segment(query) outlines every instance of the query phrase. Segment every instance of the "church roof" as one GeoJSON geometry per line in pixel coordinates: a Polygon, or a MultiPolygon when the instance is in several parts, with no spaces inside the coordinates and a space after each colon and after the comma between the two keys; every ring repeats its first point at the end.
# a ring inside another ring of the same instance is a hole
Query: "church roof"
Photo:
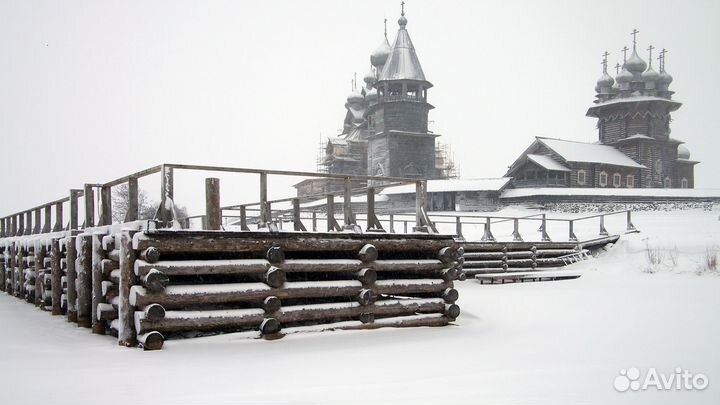
{"type": "Polygon", "coordinates": [[[411,80],[426,81],[426,79],[410,37],[405,27],[407,20],[402,17],[399,22],[400,26],[390,54],[379,76],[379,80],[411,80]]]}
{"type": "Polygon", "coordinates": [[[550,138],[536,137],[537,141],[541,143],[559,155],[564,160],[570,162],[583,162],[604,164],[618,166],[638,168],[645,168],[645,166],[636,162],[632,159],[618,150],[611,146],[607,145],[592,143],[587,143],[572,141],[550,138]]]}
{"type": "Polygon", "coordinates": [[[559,171],[563,171],[570,172],[571,170],[565,166],[548,156],[545,155],[527,154],[528,159],[548,170],[559,171]]]}

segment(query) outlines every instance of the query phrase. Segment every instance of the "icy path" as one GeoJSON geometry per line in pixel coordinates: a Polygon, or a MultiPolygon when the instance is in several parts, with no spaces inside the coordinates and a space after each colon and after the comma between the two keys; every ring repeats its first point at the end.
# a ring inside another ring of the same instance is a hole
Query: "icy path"
{"type": "Polygon", "coordinates": [[[639,215],[636,225],[647,232],[626,237],[604,257],[579,264],[589,269],[581,279],[555,282],[496,285],[480,285],[473,282],[458,283],[462,313],[455,327],[394,330],[356,331],[292,335],[278,341],[247,340],[231,335],[168,342],[160,353],[118,348],[111,337],[98,337],[2,293],[0,297],[0,389],[3,404],[130,404],[395,403],[542,403],[553,404],[668,403],[718,404],[720,395],[720,275],[694,275],[694,266],[705,245],[719,242],[717,213],[678,214],[659,213],[639,215]],[[677,367],[709,375],[710,386],[703,392],[616,392],[612,384],[620,369],[653,367],[668,374],[677,367]],[[643,237],[680,249],[679,268],[644,274],[645,257],[643,237]],[[677,229],[684,224],[691,228],[680,230],[686,238],[668,236],[667,225],[677,229]]]}

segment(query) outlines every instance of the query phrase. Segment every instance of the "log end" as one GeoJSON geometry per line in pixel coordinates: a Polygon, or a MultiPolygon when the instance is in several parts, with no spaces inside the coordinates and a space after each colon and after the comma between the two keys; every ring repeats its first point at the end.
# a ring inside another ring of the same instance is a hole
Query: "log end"
{"type": "Polygon", "coordinates": [[[456,261],[459,256],[458,254],[458,250],[452,247],[443,247],[438,253],[438,258],[444,263],[450,263],[456,261]]]}
{"type": "Polygon", "coordinates": [[[159,261],[160,257],[160,252],[158,248],[150,246],[141,253],[141,258],[147,262],[150,263],[155,263],[159,261]]]}
{"type": "Polygon", "coordinates": [[[360,305],[365,306],[373,304],[377,299],[377,294],[373,291],[369,289],[362,289],[358,295],[357,297],[357,301],[360,305]]]}
{"type": "Polygon", "coordinates": [[[371,244],[365,244],[360,250],[358,254],[359,259],[364,262],[371,262],[377,260],[378,254],[377,248],[371,244]]]}
{"type": "Polygon", "coordinates": [[[269,314],[276,312],[281,308],[281,299],[275,296],[268,296],[270,297],[266,297],[263,303],[263,308],[266,313],[269,314]]]}
{"type": "Polygon", "coordinates": [[[375,315],[372,313],[362,313],[359,315],[359,319],[363,324],[374,323],[375,319],[375,315]]]}
{"type": "Polygon", "coordinates": [[[451,305],[447,305],[445,310],[444,315],[451,320],[454,320],[459,317],[460,313],[460,308],[458,305],[454,304],[449,304],[451,305]]]}
{"type": "Polygon", "coordinates": [[[285,255],[284,251],[281,247],[277,246],[272,246],[274,247],[270,247],[266,253],[266,259],[271,263],[275,264],[282,263],[285,259],[285,255]]]}
{"type": "Polygon", "coordinates": [[[459,297],[459,294],[457,290],[453,288],[448,288],[443,291],[442,296],[442,297],[446,303],[453,303],[457,301],[459,297]]]}
{"type": "Polygon", "coordinates": [[[158,321],[164,319],[166,314],[166,310],[162,305],[158,304],[151,304],[145,308],[144,311],[145,318],[151,321],[158,321]]]}
{"type": "Polygon", "coordinates": [[[271,267],[265,274],[264,279],[265,283],[271,287],[275,288],[279,288],[283,286],[283,285],[287,280],[285,272],[280,269],[276,267],[271,267]]]}
{"type": "Polygon", "coordinates": [[[160,271],[155,269],[151,269],[142,279],[143,285],[149,290],[155,292],[159,292],[164,290],[168,286],[170,281],[168,276],[164,273],[160,271]]]}
{"type": "Polygon", "coordinates": [[[369,269],[365,268],[358,271],[357,275],[357,279],[365,286],[374,284],[377,280],[377,274],[374,269],[369,269]]]}
{"type": "Polygon", "coordinates": [[[138,337],[138,342],[140,346],[144,350],[149,351],[154,350],[158,350],[162,349],[164,342],[164,336],[160,333],[156,331],[152,331],[139,336],[138,337]]]}
{"type": "Polygon", "coordinates": [[[260,330],[263,336],[270,335],[278,334],[280,332],[281,328],[280,322],[274,318],[265,318],[262,322],[260,326],[260,330]]]}

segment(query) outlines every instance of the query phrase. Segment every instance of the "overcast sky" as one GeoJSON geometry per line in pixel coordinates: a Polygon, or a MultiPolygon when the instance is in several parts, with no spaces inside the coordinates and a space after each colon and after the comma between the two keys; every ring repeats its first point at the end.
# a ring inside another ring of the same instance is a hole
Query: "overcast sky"
{"type": "MultiPolygon", "coordinates": [[[[190,163],[314,171],[320,136],[335,136],[343,124],[345,100],[355,71],[360,79],[369,69],[369,55],[383,39],[383,19],[388,18],[388,35],[392,44],[400,11],[399,1],[18,1],[0,0],[0,148],[4,170],[0,180],[0,216],[65,196],[70,188],[106,181],[164,162],[190,163]]],[[[451,144],[462,178],[499,177],[536,135],[586,141],[598,139],[594,120],[584,116],[593,99],[595,82],[601,72],[601,54],[608,49],[611,66],[622,59],[620,48],[631,45],[630,31],[637,26],[640,54],[647,62],[647,45],[668,49],[666,68],[675,77],[671,87],[683,107],[673,115],[672,136],[686,142],[693,159],[702,161],[696,168],[696,187],[720,187],[719,126],[717,96],[720,92],[720,1],[432,1],[406,0],[407,27],[428,80],[435,84],[427,96],[436,109],[431,112],[431,129],[443,136],[438,140],[451,144]]],[[[255,182],[222,177],[223,205],[255,194],[255,182]]],[[[185,177],[176,199],[181,206],[203,198],[202,175],[185,177]]],[[[295,179],[272,183],[272,195],[284,194],[295,179]]]]}

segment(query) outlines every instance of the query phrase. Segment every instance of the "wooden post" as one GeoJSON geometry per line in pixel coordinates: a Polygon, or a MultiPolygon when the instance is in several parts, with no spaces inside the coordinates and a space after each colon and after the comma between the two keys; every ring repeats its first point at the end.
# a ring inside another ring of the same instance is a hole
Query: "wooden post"
{"type": "Polygon", "coordinates": [[[128,200],[127,211],[123,222],[130,222],[135,221],[139,219],[139,204],[138,200],[139,196],[138,187],[138,178],[133,176],[128,178],[128,200]]]}
{"type": "Polygon", "coordinates": [[[32,211],[26,211],[25,214],[25,222],[24,235],[31,235],[33,232],[32,211]]]}
{"type": "Polygon", "coordinates": [[[161,200],[157,215],[161,227],[169,227],[171,222],[174,218],[172,207],[174,206],[174,189],[173,168],[162,164],[161,169],[161,200]]]}
{"type": "Polygon", "coordinates": [[[112,225],[112,206],[111,187],[102,186],[100,191],[101,199],[101,218],[100,225],[112,225]]]}
{"type": "Polygon", "coordinates": [[[42,212],[41,208],[36,208],[34,211],[34,223],[33,234],[37,234],[41,233],[42,229],[42,212]]]}
{"type": "Polygon", "coordinates": [[[245,231],[249,231],[249,229],[247,225],[246,206],[241,204],[240,209],[240,220],[241,230],[245,231]]]}
{"type": "Polygon", "coordinates": [[[327,211],[327,231],[330,232],[337,231],[341,231],[342,229],[337,222],[335,218],[335,212],[334,207],[335,209],[334,194],[327,194],[326,213],[327,211]]]}
{"type": "Polygon", "coordinates": [[[569,220],[568,225],[569,223],[569,241],[576,241],[578,240],[577,237],[574,233],[574,222],[573,220],[569,220]]]}
{"type": "Polygon", "coordinates": [[[52,298],[51,302],[52,308],[52,315],[61,315],[61,299],[63,290],[62,285],[62,271],[60,267],[60,262],[61,254],[59,246],[59,240],[54,237],[51,241],[51,290],[52,298]]]}
{"type": "Polygon", "coordinates": [[[34,284],[35,292],[35,305],[43,309],[45,308],[45,300],[43,291],[44,281],[44,260],[46,252],[44,244],[36,243],[34,250],[34,256],[35,286],[34,284]]]}
{"type": "Polygon", "coordinates": [[[25,225],[24,221],[25,217],[24,213],[21,213],[17,215],[17,221],[16,219],[17,227],[16,236],[21,236],[25,234],[25,225]]]}
{"type": "Polygon", "coordinates": [[[63,228],[63,203],[56,203],[55,206],[55,223],[53,227],[53,231],[56,232],[61,231],[63,228]]]}
{"type": "Polygon", "coordinates": [[[78,235],[79,241],[78,261],[77,274],[78,285],[77,292],[77,321],[79,326],[90,328],[92,319],[92,236],[87,234],[78,235]]]}
{"type": "Polygon", "coordinates": [[[317,232],[317,213],[318,212],[314,211],[312,213],[312,230],[313,232],[317,232]]]}
{"type": "Polygon", "coordinates": [[[604,215],[602,215],[598,218],[600,218],[600,222],[599,226],[600,230],[599,235],[603,236],[607,236],[608,234],[608,232],[605,227],[604,222],[604,215]]]}
{"type": "Polygon", "coordinates": [[[421,231],[423,230],[424,223],[424,219],[422,213],[425,207],[427,198],[426,191],[424,185],[422,181],[416,181],[416,222],[414,230],[421,231]]]}
{"type": "Polygon", "coordinates": [[[208,230],[222,230],[222,220],[220,204],[220,180],[217,178],[206,178],[205,181],[206,203],[206,225],[208,230]]]}
{"type": "Polygon", "coordinates": [[[389,214],[389,229],[390,233],[395,233],[395,227],[394,214],[389,214]]]}
{"type": "Polygon", "coordinates": [[[103,232],[95,232],[92,234],[91,271],[92,278],[91,283],[92,286],[91,305],[92,332],[96,334],[105,334],[105,324],[103,320],[98,319],[98,306],[105,302],[104,295],[102,291],[103,272],[101,264],[106,254],[102,246],[102,239],[106,234],[103,232]]]}
{"type": "Polygon", "coordinates": [[[462,232],[462,225],[461,218],[460,216],[456,216],[456,235],[458,238],[462,238],[464,239],[462,232]]]}
{"type": "Polygon", "coordinates": [[[293,212],[293,222],[295,231],[307,231],[307,230],[301,220],[300,202],[300,198],[292,198],[293,212]]]}
{"type": "Polygon", "coordinates": [[[90,228],[95,226],[95,213],[94,194],[94,190],[92,185],[86,184],[84,186],[84,197],[85,215],[85,219],[84,228],[90,228]]]}
{"type": "Polygon", "coordinates": [[[70,226],[70,230],[75,230],[79,229],[78,218],[79,214],[78,213],[78,200],[79,196],[82,192],[82,190],[70,190],[70,220],[69,224],[70,226]]]}
{"type": "Polygon", "coordinates": [[[492,234],[491,229],[491,217],[486,217],[486,222],[484,228],[484,233],[482,238],[480,239],[483,241],[495,241],[494,235],[492,234]]]}
{"type": "Polygon", "coordinates": [[[269,208],[267,193],[267,173],[263,172],[260,175],[260,208],[261,226],[265,226],[269,222],[271,221],[271,214],[269,208]]]}
{"type": "Polygon", "coordinates": [[[125,231],[121,233],[120,248],[120,272],[119,289],[118,312],[119,327],[118,334],[118,341],[120,345],[127,346],[134,346],[137,342],[137,336],[134,325],[134,308],[130,303],[130,289],[134,282],[135,252],[132,245],[132,237],[129,232],[125,231]]]}
{"type": "Polygon", "coordinates": [[[43,209],[44,218],[43,223],[40,233],[48,233],[50,232],[52,228],[51,221],[51,210],[52,206],[51,205],[47,205],[41,209],[43,209]]]}
{"type": "Polygon", "coordinates": [[[519,219],[514,217],[513,222],[513,241],[523,241],[521,234],[519,232],[519,219]]]}
{"type": "Polygon", "coordinates": [[[24,270],[25,266],[23,258],[24,258],[24,248],[20,246],[17,250],[16,269],[18,269],[17,273],[15,276],[16,282],[14,291],[17,297],[24,300],[25,294],[25,287],[24,270]]]}
{"type": "Polygon", "coordinates": [[[1,219],[0,220],[0,237],[4,237],[3,238],[7,236],[6,233],[6,222],[7,218],[3,218],[1,219]]]}
{"type": "Polygon", "coordinates": [[[354,221],[352,209],[352,193],[351,182],[349,178],[344,178],[344,194],[343,198],[344,224],[344,229],[354,229],[354,221]]]}
{"type": "Polygon", "coordinates": [[[76,303],[77,299],[77,293],[76,284],[77,276],[76,261],[77,257],[76,242],[76,237],[74,236],[67,237],[65,244],[66,246],[66,264],[67,268],[66,272],[67,276],[67,318],[69,322],[77,322],[77,307],[76,303]]]}
{"type": "Polygon", "coordinates": [[[550,242],[551,240],[547,232],[546,214],[542,214],[541,235],[541,241],[546,242],[550,242]]]}
{"type": "Polygon", "coordinates": [[[382,225],[376,215],[375,208],[375,189],[371,187],[367,189],[367,226],[366,230],[369,231],[380,232],[384,232],[382,225]]]}
{"type": "Polygon", "coordinates": [[[629,232],[636,231],[636,229],[633,223],[632,224],[631,212],[629,209],[627,212],[627,216],[626,223],[627,221],[627,226],[626,230],[629,232]]]}

